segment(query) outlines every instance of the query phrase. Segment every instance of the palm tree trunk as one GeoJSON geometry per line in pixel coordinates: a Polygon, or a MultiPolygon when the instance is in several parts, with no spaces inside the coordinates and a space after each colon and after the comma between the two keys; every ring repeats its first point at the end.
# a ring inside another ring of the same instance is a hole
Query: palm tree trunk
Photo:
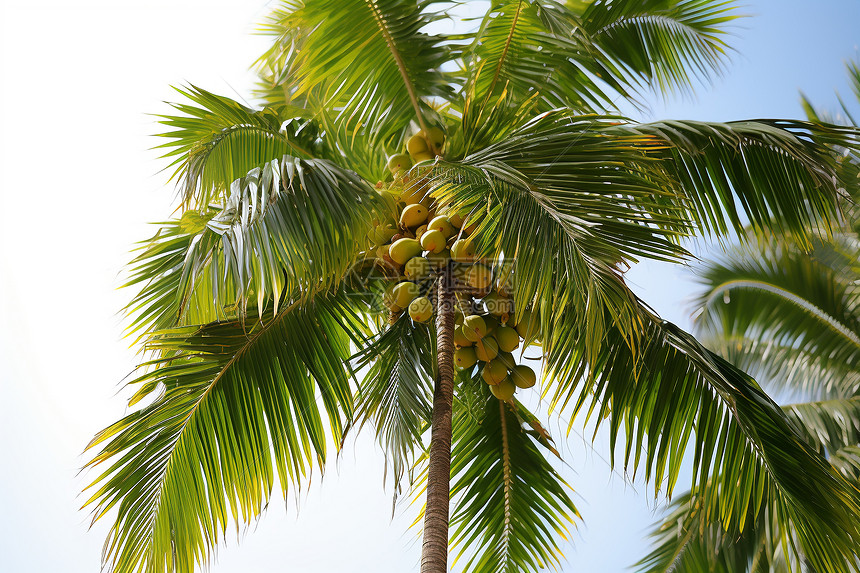
{"type": "Polygon", "coordinates": [[[421,573],[447,573],[451,448],[452,436],[452,412],[454,365],[453,359],[454,299],[450,283],[450,269],[446,267],[437,281],[437,317],[436,321],[438,372],[434,392],[426,503],[421,564],[421,573]]]}

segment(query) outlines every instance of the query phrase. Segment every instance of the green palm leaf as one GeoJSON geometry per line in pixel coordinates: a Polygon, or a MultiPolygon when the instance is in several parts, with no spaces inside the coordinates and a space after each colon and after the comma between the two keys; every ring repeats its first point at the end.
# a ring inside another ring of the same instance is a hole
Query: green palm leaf
{"type": "Polygon", "coordinates": [[[661,164],[677,182],[677,190],[689,208],[689,217],[705,232],[720,235],[732,230],[741,234],[744,228],[741,212],[748,218],[753,229],[768,233],[791,234],[802,241],[808,241],[809,229],[815,229],[833,220],[836,206],[837,193],[847,185],[833,155],[823,144],[857,147],[860,142],[860,130],[810,122],[773,120],[720,123],[669,121],[618,127],[617,134],[637,133],[655,139],[643,142],[643,148],[654,145],[647,155],[662,159],[661,164]]]}
{"type": "MultiPolygon", "coordinates": [[[[614,109],[611,98],[606,92],[614,88],[623,91],[623,86],[614,83],[609,89],[599,84],[589,72],[605,69],[600,64],[608,64],[600,51],[585,38],[574,34],[580,24],[573,13],[562,4],[553,0],[493,0],[471,44],[463,51],[468,77],[468,98],[476,101],[475,112],[480,115],[487,103],[503,90],[511,92],[517,101],[534,97],[534,105],[540,110],[567,107],[587,112],[596,109],[614,109]]],[[[614,74],[605,74],[610,81],[614,78],[614,74]]]]}
{"type": "Polygon", "coordinates": [[[570,496],[571,489],[545,457],[552,447],[545,436],[526,424],[533,418],[521,404],[511,405],[494,398],[483,382],[461,375],[460,382],[470,387],[459,391],[472,396],[459,395],[455,405],[451,475],[454,506],[451,519],[453,548],[460,550],[458,558],[467,557],[464,570],[477,573],[535,571],[560,564],[561,555],[560,540],[568,537],[568,528],[579,515],[570,496]]]}
{"type": "Polygon", "coordinates": [[[552,402],[558,407],[570,409],[571,422],[589,404],[587,420],[593,415],[599,427],[608,416],[613,459],[618,439],[624,439],[624,467],[635,471],[644,468],[645,478],[671,495],[692,433],[696,432],[693,465],[695,499],[706,521],[720,522],[727,531],[743,532],[751,516],[759,516],[765,507],[771,507],[782,523],[795,523],[798,545],[818,571],[843,571],[854,550],[860,506],[857,488],[840,478],[830,465],[798,436],[790,419],[746,375],[700,345],[694,338],[667,322],[652,321],[648,326],[637,354],[632,353],[617,331],[611,331],[603,354],[591,366],[592,384],[579,384],[587,372],[569,365],[582,363],[583,348],[577,353],[547,355],[552,402]]]}
{"type": "Polygon", "coordinates": [[[308,159],[317,134],[313,125],[301,120],[283,121],[301,116],[282,117],[273,107],[255,111],[227,97],[217,95],[194,86],[176,90],[192,103],[171,103],[180,115],[160,115],[160,123],[170,129],[157,135],[171,140],[157,147],[166,150],[164,157],[174,158],[170,166],[175,169],[172,177],[177,179],[184,202],[191,207],[205,210],[212,202],[219,203],[225,200],[233,181],[267,162],[287,154],[295,154],[308,159]]]}
{"type": "Polygon", "coordinates": [[[725,531],[719,522],[706,520],[696,498],[687,493],[673,501],[665,521],[651,532],[654,549],[634,567],[641,573],[766,573],[786,573],[803,570],[790,545],[797,541],[783,530],[777,516],[767,507],[757,516],[748,516],[751,523],[755,517],[756,527],[747,528],[743,533],[725,531]]]}
{"type": "Polygon", "coordinates": [[[133,263],[131,284],[146,283],[127,309],[134,314],[132,329],[149,329],[185,324],[201,318],[197,323],[244,314],[250,300],[259,310],[271,303],[275,313],[283,292],[292,297],[309,296],[335,287],[351,267],[378,210],[386,208],[372,188],[354,174],[324,160],[306,160],[285,156],[254,169],[233,183],[230,195],[222,209],[190,223],[193,213],[186,213],[180,222],[169,224],[147,244],[145,250],[133,263]]]}
{"type": "Polygon", "coordinates": [[[704,288],[695,304],[697,308],[696,329],[711,346],[739,367],[759,375],[776,388],[806,395],[852,392],[857,389],[860,354],[860,317],[857,313],[857,289],[853,279],[857,276],[847,264],[856,264],[858,250],[848,240],[841,241],[844,251],[835,244],[818,244],[810,254],[790,243],[760,238],[751,242],[748,247],[737,247],[723,257],[702,267],[699,279],[704,288]]]}
{"type": "Polygon", "coordinates": [[[274,318],[253,324],[235,321],[166,330],[152,336],[149,346],[167,356],[141,365],[142,373],[131,383],[140,386],[137,398],[162,388],[155,400],[97,434],[88,448],[102,447],[87,465],[92,468],[110,460],[110,464],[89,488],[97,488],[85,505],[93,506],[94,521],[115,510],[117,516],[105,546],[105,560],[114,572],[191,572],[207,562],[211,549],[224,537],[229,521],[246,524],[261,513],[269,499],[276,476],[284,495],[291,484],[298,484],[314,464],[323,465],[328,437],[337,443],[342,433],[342,419],[353,410],[347,363],[351,342],[360,343],[365,327],[341,297],[332,297],[282,309],[274,318]]]}
{"type": "Polygon", "coordinates": [[[654,81],[663,93],[677,89],[689,91],[696,76],[706,80],[714,72],[722,69],[728,47],[723,38],[726,32],[725,25],[737,18],[734,1],[715,2],[707,0],[596,0],[583,2],[575,1],[569,3],[578,12],[585,31],[593,43],[599,46],[606,56],[619,63],[619,67],[629,74],[631,83],[640,82],[651,86],[654,81]]]}
{"type": "Polygon", "coordinates": [[[422,98],[449,95],[450,89],[438,69],[448,57],[448,49],[441,44],[443,38],[426,34],[421,30],[444,16],[429,10],[431,2],[400,0],[317,0],[313,1],[285,0],[264,29],[277,37],[275,46],[260,60],[272,86],[283,81],[281,89],[292,102],[303,102],[315,113],[332,113],[337,123],[355,136],[361,133],[384,141],[390,135],[401,132],[412,119],[423,123],[423,115],[433,113],[422,98]]]}
{"type": "Polygon", "coordinates": [[[400,480],[408,470],[414,466],[416,452],[422,451],[422,436],[429,426],[432,403],[432,392],[436,369],[435,352],[435,332],[425,325],[413,323],[404,312],[395,323],[381,333],[360,352],[357,363],[358,368],[368,367],[356,397],[355,420],[359,427],[368,422],[372,423],[386,457],[387,465],[392,470],[395,493],[399,492],[400,480]]]}

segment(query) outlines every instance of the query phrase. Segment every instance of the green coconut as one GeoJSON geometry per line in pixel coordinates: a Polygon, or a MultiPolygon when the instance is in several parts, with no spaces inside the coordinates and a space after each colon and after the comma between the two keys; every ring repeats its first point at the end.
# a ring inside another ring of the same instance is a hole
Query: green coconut
{"type": "Polygon", "coordinates": [[[477,363],[477,357],[474,348],[468,347],[458,349],[454,351],[454,358],[455,366],[460,369],[471,368],[477,363]]]}
{"type": "Polygon", "coordinates": [[[510,377],[517,387],[525,389],[533,387],[536,383],[536,374],[533,369],[526,365],[517,365],[512,369],[510,377]]]}
{"type": "Polygon", "coordinates": [[[499,352],[499,348],[496,340],[491,337],[485,337],[476,343],[476,355],[481,360],[487,362],[496,358],[499,352]]]}
{"type": "Polygon", "coordinates": [[[496,385],[490,385],[489,387],[493,395],[498,399],[504,401],[510,400],[514,395],[516,391],[516,386],[513,381],[511,381],[510,377],[507,377],[496,385]]]}
{"type": "Polygon", "coordinates": [[[500,349],[504,352],[513,352],[519,345],[520,337],[515,329],[505,326],[499,326],[494,333],[495,338],[498,343],[500,349]]]}
{"type": "Polygon", "coordinates": [[[486,336],[487,332],[487,327],[483,318],[478,315],[471,315],[464,318],[463,327],[463,332],[466,338],[467,338],[473,342],[477,342],[486,336]]]}

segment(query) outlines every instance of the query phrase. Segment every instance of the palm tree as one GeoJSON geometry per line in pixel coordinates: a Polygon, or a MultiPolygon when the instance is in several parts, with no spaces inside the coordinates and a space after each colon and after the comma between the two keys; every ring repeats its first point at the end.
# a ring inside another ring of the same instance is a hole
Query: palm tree
{"type": "Polygon", "coordinates": [[[722,510],[726,523],[742,529],[746,514],[760,511],[763,493],[796,528],[798,545],[821,571],[839,571],[860,537],[858,491],[794,432],[791,419],[747,376],[649,309],[625,284],[624,270],[642,257],[680,263],[691,256],[679,243],[689,235],[721,236],[740,229],[745,215],[759,231],[783,232],[809,242],[812,223],[834,218],[841,171],[825,143],[857,148],[858,131],[813,121],[669,122],[638,124],[611,113],[615,99],[638,100],[644,89],[683,90],[720,69],[727,48],[722,36],[735,15],[732,3],[701,0],[623,0],[560,3],[553,0],[495,0],[475,31],[428,35],[427,26],[445,26],[445,8],[427,0],[285,0],[265,25],[275,44],[259,61],[261,110],[192,86],[180,90],[187,101],[163,118],[166,156],[174,158],[182,215],[161,224],[131,264],[129,284],[139,288],[128,307],[130,329],[146,355],[132,384],[137,409],[94,437],[89,467],[104,465],[87,503],[96,519],[114,515],[103,558],[112,571],[188,572],[205,563],[229,524],[247,524],[261,513],[277,483],[283,496],[324,463],[332,443],[340,448],[345,432],[374,427],[396,487],[426,492],[421,572],[446,572],[450,542],[469,571],[531,571],[560,561],[560,539],[578,516],[569,488],[549,460],[557,453],[539,420],[512,393],[531,384],[529,368],[503,348],[535,346],[542,352],[542,393],[566,422],[591,418],[607,424],[613,445],[623,440],[625,468],[642,471],[657,490],[672,491],[688,444],[696,448],[693,484],[701,505],[722,510]],[[438,218],[420,230],[430,211],[438,218]]]}
{"type": "MultiPolygon", "coordinates": [[[[860,217],[856,207],[860,192],[860,155],[853,149],[835,149],[843,180],[849,184],[842,197],[844,218],[833,228],[823,228],[820,237],[807,246],[785,237],[762,236],[749,229],[746,243],[733,247],[723,257],[702,266],[699,278],[703,288],[695,303],[696,331],[701,342],[738,367],[754,375],[787,403],[781,407],[802,439],[823,456],[847,479],[860,486],[860,297],[860,217]]],[[[801,569],[818,570],[813,559],[795,548],[799,536],[793,524],[784,521],[777,508],[767,501],[760,516],[751,514],[746,518],[753,524],[740,533],[724,527],[716,515],[708,515],[699,508],[694,497],[687,493],[673,502],[671,512],[653,534],[655,549],[639,563],[643,571],[683,571],[781,572],[801,569]]],[[[860,100],[860,67],[855,62],[847,66],[855,93],[860,100]]],[[[802,99],[810,120],[819,121],[821,116],[806,98],[802,99]]],[[[858,126],[843,101],[844,122],[858,126]]],[[[855,548],[852,567],[860,568],[860,558],[855,548]]]]}

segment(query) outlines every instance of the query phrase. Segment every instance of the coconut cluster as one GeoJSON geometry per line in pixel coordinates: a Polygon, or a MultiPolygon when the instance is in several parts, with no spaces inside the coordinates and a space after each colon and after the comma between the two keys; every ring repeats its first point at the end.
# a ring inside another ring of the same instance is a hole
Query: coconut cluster
{"type": "Polygon", "coordinates": [[[393,194],[397,200],[398,219],[376,224],[368,234],[374,257],[389,270],[392,279],[383,296],[383,302],[390,312],[396,314],[406,311],[414,322],[427,323],[436,312],[430,292],[439,273],[450,265],[454,290],[458,301],[454,336],[455,364],[458,369],[478,368],[494,395],[501,400],[511,400],[517,388],[530,388],[536,384],[536,374],[531,368],[516,361],[512,352],[537,340],[540,331],[537,316],[525,311],[517,322],[510,290],[511,276],[490,261],[477,259],[473,235],[478,223],[477,217],[456,213],[437,204],[430,194],[429,168],[419,163],[436,159],[431,149],[439,151],[444,144],[444,134],[437,128],[430,128],[426,134],[421,131],[406,142],[406,153],[392,154],[387,163],[393,179],[388,184],[378,183],[379,192],[393,194]]]}

